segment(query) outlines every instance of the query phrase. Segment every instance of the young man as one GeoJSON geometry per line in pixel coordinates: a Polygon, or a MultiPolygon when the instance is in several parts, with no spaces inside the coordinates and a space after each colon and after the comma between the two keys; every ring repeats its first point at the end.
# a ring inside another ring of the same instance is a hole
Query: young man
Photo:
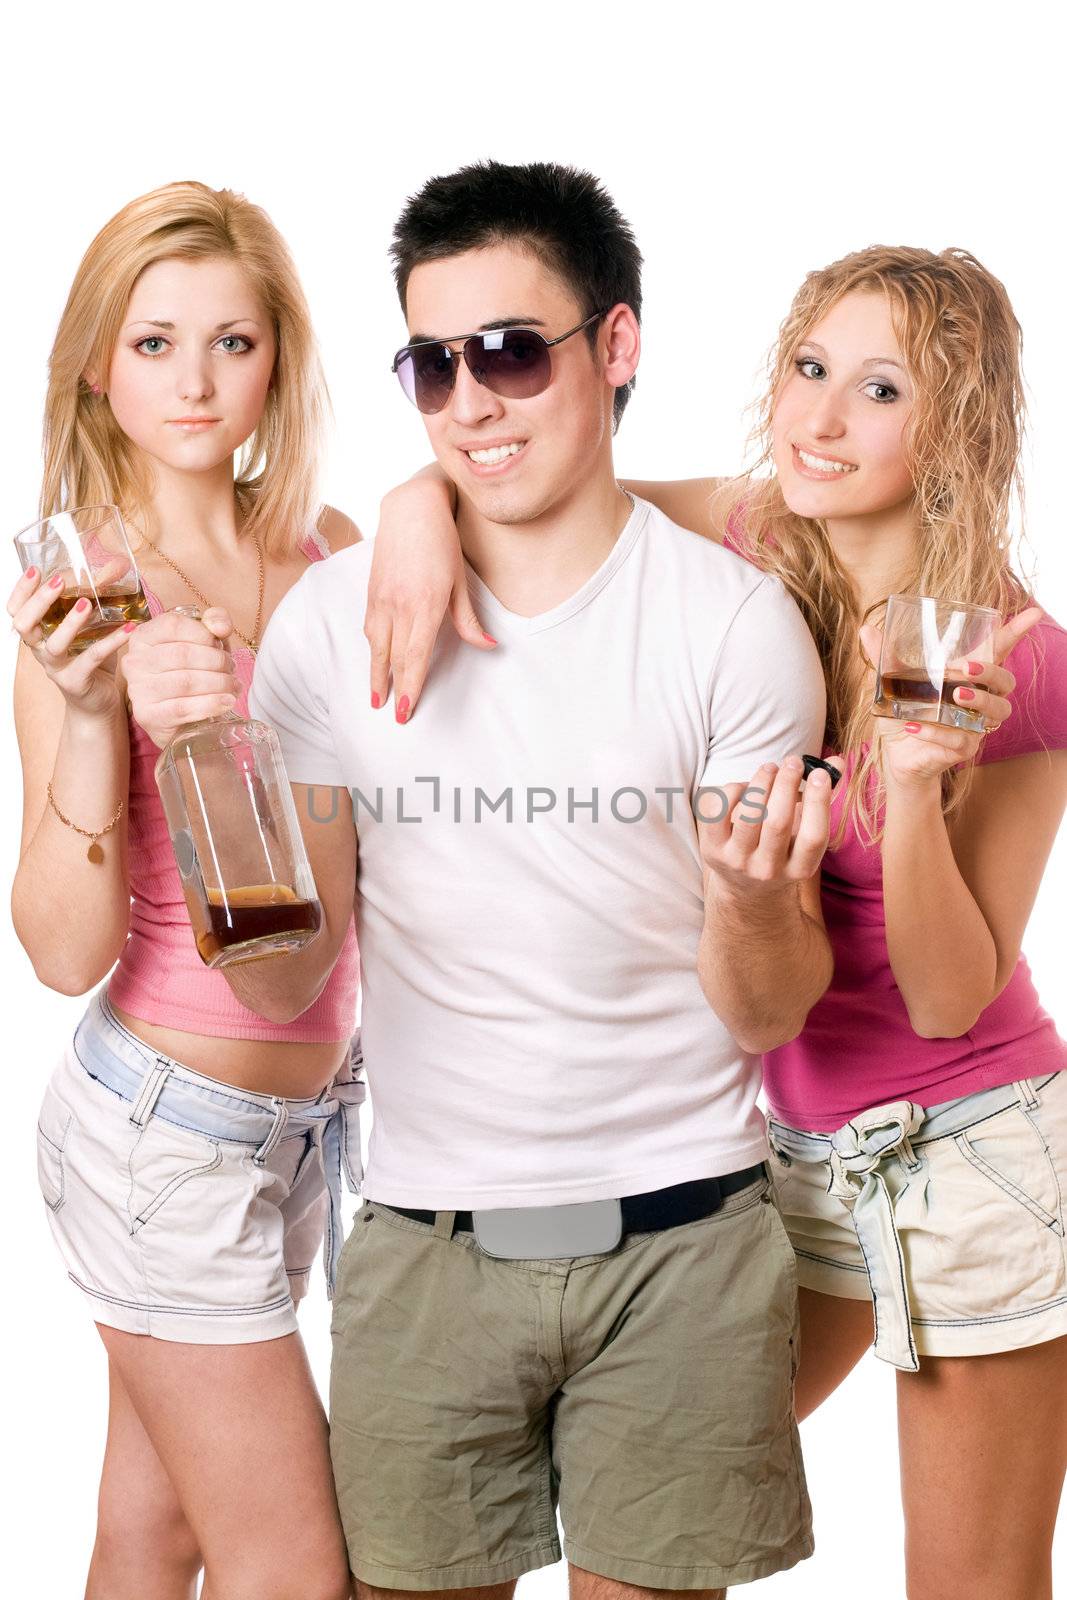
{"type": "Polygon", "coordinates": [[[298,1015],[321,990],[355,899],[364,977],[363,1046],[375,1111],[363,1206],[343,1253],[335,1302],[331,1429],[338,1494],[355,1576],[373,1590],[484,1591],[504,1600],[520,1573],[557,1560],[557,1497],[577,1600],[632,1588],[704,1591],[774,1573],[813,1548],[791,1394],[797,1323],[793,1255],[768,1189],[756,1053],[794,1036],[831,975],[813,880],[828,832],[829,780],[805,786],[795,838],[801,751],[822,748],[823,675],[806,625],[778,582],[624,494],[615,482],[611,443],[639,358],[640,259],[629,228],[594,179],[566,168],[487,164],[429,182],[398,221],[393,251],[410,340],[394,364],[455,491],[473,604],[497,649],[476,654],[444,634],[417,718],[367,704],[368,645],[360,633],[372,552],[359,546],[310,571],[275,611],[256,668],[253,709],[279,732],[325,914],[325,932],[301,954],[226,972],[241,1000],[270,1017],[298,1015]]]}

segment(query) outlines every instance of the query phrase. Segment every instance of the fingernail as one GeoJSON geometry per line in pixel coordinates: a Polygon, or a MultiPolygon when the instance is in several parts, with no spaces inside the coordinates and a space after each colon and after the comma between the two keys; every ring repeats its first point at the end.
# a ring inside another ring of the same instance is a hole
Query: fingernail
{"type": "Polygon", "coordinates": [[[499,642],[486,632],[483,629],[483,638],[491,644],[495,645],[499,642]]]}
{"type": "Polygon", "coordinates": [[[83,597],[75,603],[74,610],[79,613],[84,613],[90,609],[90,603],[88,599],[83,597]]]}
{"type": "Polygon", "coordinates": [[[62,588],[64,581],[62,573],[55,573],[49,581],[49,587],[56,589],[62,588]]]}
{"type": "Polygon", "coordinates": [[[799,757],[793,756],[789,756],[783,764],[784,769],[792,773],[797,773],[803,771],[803,764],[799,757]]]}
{"type": "Polygon", "coordinates": [[[408,719],[410,704],[409,696],[405,695],[400,698],[397,705],[396,716],[396,720],[401,723],[405,723],[408,719]]]}
{"type": "Polygon", "coordinates": [[[379,709],[381,704],[381,698],[377,691],[371,693],[371,704],[373,709],[379,709]]]}
{"type": "Polygon", "coordinates": [[[130,621],[122,629],[123,633],[128,634],[135,630],[140,625],[135,621],[130,621]]]}
{"type": "Polygon", "coordinates": [[[921,731],[921,724],[914,722],[908,722],[903,725],[906,731],[914,733],[921,731]]]}
{"type": "Polygon", "coordinates": [[[982,674],[983,670],[983,663],[975,661],[967,661],[967,671],[970,676],[978,676],[982,674]]]}
{"type": "Polygon", "coordinates": [[[813,786],[820,789],[828,786],[830,782],[829,774],[824,769],[815,769],[811,774],[807,780],[808,786],[813,786]]]}
{"type": "Polygon", "coordinates": [[[31,580],[37,577],[38,573],[38,569],[34,566],[30,566],[26,570],[24,575],[26,579],[31,580]]]}
{"type": "Polygon", "coordinates": [[[961,700],[970,701],[975,699],[975,692],[971,687],[959,687],[956,691],[956,697],[961,700]]]}

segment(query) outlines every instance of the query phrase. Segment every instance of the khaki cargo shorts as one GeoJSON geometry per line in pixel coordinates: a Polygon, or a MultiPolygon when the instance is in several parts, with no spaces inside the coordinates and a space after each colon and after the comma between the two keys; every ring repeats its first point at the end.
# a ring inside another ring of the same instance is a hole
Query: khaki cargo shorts
{"type": "Polygon", "coordinates": [[[757,1579],[791,1566],[812,1552],[810,1513],[792,1405],[798,1342],[795,1258],[767,1181],[761,1178],[705,1219],[652,1233],[629,1233],[610,1254],[545,1261],[504,1261],[485,1254],[470,1233],[435,1228],[369,1200],[358,1214],[342,1255],[334,1307],[330,1449],[353,1573],[371,1585],[416,1591],[490,1585],[559,1560],[558,1504],[567,1560],[595,1574],[650,1588],[710,1588],[757,1579]]]}

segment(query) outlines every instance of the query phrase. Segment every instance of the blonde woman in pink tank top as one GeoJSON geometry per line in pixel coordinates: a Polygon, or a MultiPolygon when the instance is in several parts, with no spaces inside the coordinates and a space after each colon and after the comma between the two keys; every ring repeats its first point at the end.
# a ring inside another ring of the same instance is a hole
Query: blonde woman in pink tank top
{"type": "Polygon", "coordinates": [[[339,1177],[359,1183],[358,1105],[363,1093],[354,1027],[359,967],[352,921],[322,931],[332,970],[314,1004],[294,1019],[271,1023],[241,1007],[222,978],[199,961],[152,769],[160,748],[182,724],[246,705],[257,647],[275,605],[311,563],[361,537],[348,518],[315,502],[317,462],[326,397],[305,300],[285,245],[264,212],[233,192],[178,182],[133,201],[102,229],[79,266],[51,353],[41,515],[78,505],[117,503],[135,544],[151,617],[70,655],[82,618],[76,608],[46,640],[39,625],[53,595],[31,568],[7,602],[21,641],[15,711],[24,772],[24,827],[12,905],[17,932],[42,982],[66,995],[97,991],[47,1089],[39,1123],[39,1175],[51,1225],[70,1277],[88,1299],[109,1359],[110,1414],[88,1600],[191,1600],[203,1570],[206,1593],[344,1600],[351,1586],[329,1466],[325,1420],[296,1327],[295,1310],[322,1244],[331,1273],[339,1241],[339,1177]],[[172,614],[177,605],[201,605],[206,622],[172,614]]]}
{"type": "MultiPolygon", "coordinates": [[[[871,247],[808,275],[780,329],[761,415],[759,470],[741,479],[627,484],[669,516],[781,577],[803,610],[823,657],[830,717],[823,754],[846,753],[818,906],[836,959],[833,980],[796,1039],[763,1058],[776,1196],[795,1251],[802,1333],[795,1406],[803,1419],[840,1383],[867,1349],[896,1369],[908,1595],[914,1600],[1052,1600],[1051,1551],[1067,1456],[1067,1047],[1036,994],[1020,944],[1067,802],[1067,632],[1038,608],[1010,565],[1012,496],[1018,485],[1023,413],[1020,332],[1004,287],[966,251],[871,247]],[[954,701],[987,716],[985,736],[936,724],[877,724],[870,711],[883,605],[891,591],[927,594],[998,608],[1010,620],[996,639],[996,666],[973,663],[954,701]]],[[[384,704],[394,659],[393,694],[415,716],[434,637],[446,608],[462,638],[479,646],[481,624],[472,607],[446,483],[430,468],[388,496],[376,545],[367,635],[382,646],[368,691],[384,704]]],[[[855,1417],[841,1446],[851,1461],[857,1449],[855,1417]]],[[[862,1451],[880,1448],[859,1424],[862,1451]]]]}

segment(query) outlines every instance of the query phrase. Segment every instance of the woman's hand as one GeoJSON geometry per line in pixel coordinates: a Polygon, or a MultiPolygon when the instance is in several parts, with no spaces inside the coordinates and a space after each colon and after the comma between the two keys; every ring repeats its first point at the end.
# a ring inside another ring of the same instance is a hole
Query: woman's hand
{"type": "MultiPolygon", "coordinates": [[[[1029,607],[1004,624],[992,636],[992,663],[967,660],[950,662],[945,671],[967,675],[971,682],[954,688],[952,702],[971,713],[984,717],[985,727],[982,733],[931,722],[900,722],[891,718],[875,718],[875,727],[880,737],[886,777],[891,786],[924,787],[939,781],[943,773],[974,758],[985,733],[992,732],[1011,715],[1012,707],[1009,697],[1015,687],[1015,675],[1001,663],[1027,633],[1041,620],[1044,614],[1039,607],[1029,607]]],[[[861,629],[861,641],[869,661],[878,662],[882,640],[882,629],[870,623],[861,629]]]]}
{"type": "Polygon", "coordinates": [[[392,677],[396,720],[404,724],[412,714],[424,684],[432,652],[446,612],[462,640],[480,649],[491,649],[496,643],[483,629],[472,607],[467,587],[463,556],[452,509],[451,487],[442,476],[422,474],[390,491],[383,500],[375,544],[364,629],[371,651],[371,705],[376,709],[386,702],[392,677]]]}
{"type": "Polygon", "coordinates": [[[132,713],[154,742],[162,749],[182,726],[219,715],[233,707],[242,689],[235,674],[233,658],[221,643],[232,631],[232,622],[224,608],[214,606],[205,612],[201,621],[169,611],[138,627],[123,665],[132,713]]]}
{"type": "Polygon", "coordinates": [[[111,632],[74,655],[70,653],[71,643],[95,614],[92,602],[85,597],[80,598],[60,624],[46,638],[40,622],[62,593],[71,574],[60,569],[42,584],[39,570],[31,566],[14,587],[7,604],[13,629],[66,699],[67,707],[79,716],[108,718],[122,704],[115,673],[117,654],[141,624],[130,623],[111,632]]]}

